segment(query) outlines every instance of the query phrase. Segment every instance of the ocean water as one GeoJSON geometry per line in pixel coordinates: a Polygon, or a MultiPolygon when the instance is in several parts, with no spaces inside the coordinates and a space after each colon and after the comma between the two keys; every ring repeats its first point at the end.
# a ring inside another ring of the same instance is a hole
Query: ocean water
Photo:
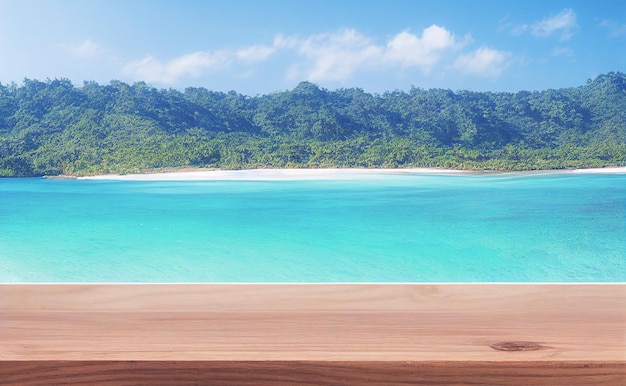
{"type": "Polygon", "coordinates": [[[449,282],[626,282],[626,175],[529,174],[502,174],[498,175],[385,175],[349,180],[282,181],[189,181],[179,182],[21,179],[0,179],[0,282],[449,282]]]}

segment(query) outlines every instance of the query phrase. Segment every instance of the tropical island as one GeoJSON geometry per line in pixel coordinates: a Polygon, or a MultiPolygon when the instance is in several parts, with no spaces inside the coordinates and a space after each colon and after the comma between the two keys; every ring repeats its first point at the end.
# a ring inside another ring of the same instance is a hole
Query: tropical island
{"type": "Polygon", "coordinates": [[[433,168],[506,171],[612,167],[626,165],[626,74],[611,72],[589,80],[584,86],[539,91],[497,92],[412,88],[408,91],[394,91],[371,95],[358,88],[327,90],[309,82],[302,82],[292,90],[251,97],[232,91],[227,93],[210,91],[204,88],[156,89],[143,82],[127,84],[117,80],[105,86],[91,81],[75,87],[68,79],[40,80],[25,79],[22,84],[0,85],[0,177],[119,174],[138,173],[156,169],[199,168],[226,169],[282,168],[433,168]]]}

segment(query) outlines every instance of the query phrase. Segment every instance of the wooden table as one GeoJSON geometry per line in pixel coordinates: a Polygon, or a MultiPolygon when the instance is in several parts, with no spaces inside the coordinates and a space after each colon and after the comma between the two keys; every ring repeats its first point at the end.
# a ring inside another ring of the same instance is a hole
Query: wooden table
{"type": "Polygon", "coordinates": [[[30,385],[95,384],[154,384],[173,385],[218,384],[427,384],[440,383],[511,384],[626,385],[626,284],[219,284],[98,284],[34,285],[0,284],[0,384],[30,385]]]}

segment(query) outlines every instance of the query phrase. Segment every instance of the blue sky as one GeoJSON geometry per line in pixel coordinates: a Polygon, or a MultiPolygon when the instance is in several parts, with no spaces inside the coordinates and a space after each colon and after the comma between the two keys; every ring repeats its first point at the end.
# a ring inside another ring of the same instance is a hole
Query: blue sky
{"type": "Polygon", "coordinates": [[[404,0],[260,0],[254,1],[170,0],[0,0],[0,83],[20,82],[24,79],[68,78],[78,85],[88,79],[106,85],[111,79],[129,82],[143,81],[158,88],[204,87],[216,91],[234,90],[251,96],[294,88],[301,81],[307,80],[329,89],[356,87],[375,93],[415,87],[499,91],[537,90],[584,85],[586,80],[610,71],[626,72],[626,2],[602,0],[559,1],[447,0],[432,1],[404,0]]]}

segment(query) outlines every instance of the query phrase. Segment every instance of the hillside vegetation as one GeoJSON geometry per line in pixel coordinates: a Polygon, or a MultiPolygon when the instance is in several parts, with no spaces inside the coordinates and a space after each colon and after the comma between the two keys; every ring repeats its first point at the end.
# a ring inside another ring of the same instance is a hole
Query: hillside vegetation
{"type": "Polygon", "coordinates": [[[206,167],[231,169],[265,167],[431,167],[474,169],[521,170],[621,166],[626,165],[626,76],[621,73],[609,73],[596,78],[579,87],[530,92],[478,92],[412,88],[409,92],[399,91],[371,95],[358,88],[330,91],[305,81],[292,90],[252,97],[235,93],[214,92],[203,88],[189,88],[184,91],[157,89],[141,82],[130,85],[116,80],[105,86],[89,81],[79,87],[64,79],[42,81],[26,79],[21,85],[0,85],[0,176],[31,176],[69,174],[131,173],[155,168],[206,167]]]}

